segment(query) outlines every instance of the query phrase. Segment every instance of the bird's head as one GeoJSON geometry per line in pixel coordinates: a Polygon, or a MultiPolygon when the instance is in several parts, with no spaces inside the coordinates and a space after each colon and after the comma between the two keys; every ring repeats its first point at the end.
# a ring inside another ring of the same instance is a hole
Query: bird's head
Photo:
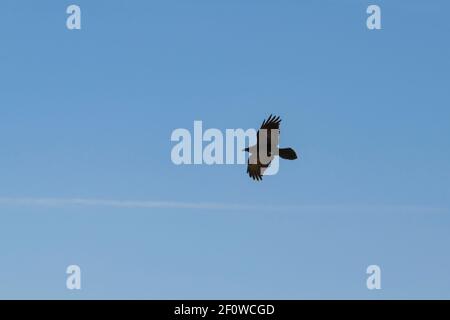
{"type": "Polygon", "coordinates": [[[241,151],[249,152],[249,147],[245,148],[241,151]]]}

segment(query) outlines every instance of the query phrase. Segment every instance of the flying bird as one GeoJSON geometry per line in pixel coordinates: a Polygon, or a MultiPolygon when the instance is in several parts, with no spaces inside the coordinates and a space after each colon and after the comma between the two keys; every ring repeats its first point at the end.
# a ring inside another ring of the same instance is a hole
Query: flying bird
{"type": "Polygon", "coordinates": [[[274,116],[270,115],[268,119],[264,120],[260,128],[257,133],[257,141],[256,145],[244,149],[244,151],[249,152],[250,154],[247,167],[247,172],[252,179],[257,181],[261,180],[265,170],[267,169],[276,155],[283,159],[292,160],[298,159],[296,153],[292,148],[278,148],[278,144],[280,131],[279,127],[281,120],[279,116],[274,116]]]}

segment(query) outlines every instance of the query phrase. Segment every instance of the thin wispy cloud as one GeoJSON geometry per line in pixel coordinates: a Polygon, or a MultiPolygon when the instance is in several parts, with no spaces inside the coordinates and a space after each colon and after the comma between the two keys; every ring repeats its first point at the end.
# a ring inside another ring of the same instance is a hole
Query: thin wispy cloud
{"type": "Polygon", "coordinates": [[[247,210],[258,211],[283,211],[321,213],[422,213],[445,213],[450,212],[448,208],[432,206],[402,205],[359,205],[352,204],[318,205],[280,205],[272,204],[268,205],[262,204],[222,203],[200,202],[157,201],[145,200],[140,201],[132,200],[103,199],[85,198],[56,198],[10,197],[0,197],[0,206],[53,207],[66,207],[71,206],[94,207],[105,207],[135,209],[149,209],[153,208],[164,209],[186,209],[209,210],[239,210],[243,211],[247,210]]]}

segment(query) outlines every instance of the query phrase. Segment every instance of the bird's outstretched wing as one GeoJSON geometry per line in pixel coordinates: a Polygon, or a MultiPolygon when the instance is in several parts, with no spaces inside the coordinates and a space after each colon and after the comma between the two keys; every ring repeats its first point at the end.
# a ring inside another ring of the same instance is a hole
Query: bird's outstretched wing
{"type": "Polygon", "coordinates": [[[277,150],[272,150],[272,146],[277,147],[279,143],[279,135],[280,131],[279,129],[281,120],[279,116],[274,116],[271,114],[261,125],[261,127],[257,134],[257,139],[258,149],[267,150],[268,156],[273,156],[272,152],[277,150]],[[263,130],[264,132],[260,131],[263,130]]]}
{"type": "Polygon", "coordinates": [[[248,163],[247,170],[247,172],[252,179],[255,180],[262,180],[261,167],[259,164],[252,164],[248,163]]]}
{"type": "Polygon", "coordinates": [[[268,130],[275,129],[279,129],[279,127],[281,120],[279,116],[272,116],[272,114],[271,114],[268,119],[264,120],[262,124],[260,129],[264,129],[268,130]]]}
{"type": "Polygon", "coordinates": [[[256,154],[252,154],[248,159],[247,172],[252,179],[258,181],[262,180],[264,172],[269,166],[270,162],[268,164],[264,165],[259,161],[257,161],[257,156],[256,154]]]}

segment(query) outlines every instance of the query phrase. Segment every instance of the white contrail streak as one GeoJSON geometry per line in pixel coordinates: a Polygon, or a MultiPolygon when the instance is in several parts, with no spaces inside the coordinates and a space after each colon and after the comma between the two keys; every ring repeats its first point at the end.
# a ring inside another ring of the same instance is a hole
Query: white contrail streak
{"type": "Polygon", "coordinates": [[[55,207],[78,206],[101,206],[105,207],[137,209],[141,208],[180,209],[217,210],[245,210],[268,211],[286,211],[328,213],[391,213],[448,213],[450,209],[440,207],[407,205],[349,205],[345,204],[335,205],[279,205],[273,204],[269,205],[259,204],[252,205],[246,204],[220,203],[198,202],[158,201],[143,201],[121,200],[83,198],[43,198],[21,197],[0,197],[0,206],[34,206],[55,207]]]}

